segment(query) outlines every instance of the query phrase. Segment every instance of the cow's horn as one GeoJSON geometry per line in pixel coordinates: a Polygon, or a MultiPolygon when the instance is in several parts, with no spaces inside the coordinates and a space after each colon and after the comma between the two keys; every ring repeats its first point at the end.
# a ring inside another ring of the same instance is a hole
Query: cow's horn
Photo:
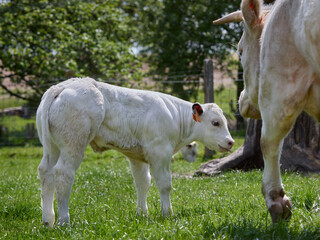
{"type": "Polygon", "coordinates": [[[221,24],[233,22],[241,22],[242,20],[242,13],[239,9],[239,11],[233,12],[221,18],[214,21],[213,20],[213,24],[221,24]]]}

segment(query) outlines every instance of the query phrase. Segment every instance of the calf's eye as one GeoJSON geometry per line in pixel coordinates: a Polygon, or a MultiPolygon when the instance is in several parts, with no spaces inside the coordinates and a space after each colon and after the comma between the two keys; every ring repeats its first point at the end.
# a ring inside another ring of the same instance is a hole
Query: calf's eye
{"type": "Polygon", "coordinates": [[[217,121],[212,121],[212,125],[215,126],[220,126],[220,123],[217,121]]]}

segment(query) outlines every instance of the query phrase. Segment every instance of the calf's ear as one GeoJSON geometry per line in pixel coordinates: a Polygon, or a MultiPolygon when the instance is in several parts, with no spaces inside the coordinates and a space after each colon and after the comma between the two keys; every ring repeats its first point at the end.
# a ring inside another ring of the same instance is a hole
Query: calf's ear
{"type": "Polygon", "coordinates": [[[245,21],[248,26],[252,28],[253,27],[257,24],[261,23],[260,22],[261,8],[261,4],[262,6],[261,0],[242,0],[241,7],[242,14],[245,21]]]}
{"type": "Polygon", "coordinates": [[[200,117],[201,114],[202,116],[203,110],[200,104],[199,103],[195,103],[194,105],[193,103],[192,110],[193,119],[197,122],[201,122],[200,117]]]}

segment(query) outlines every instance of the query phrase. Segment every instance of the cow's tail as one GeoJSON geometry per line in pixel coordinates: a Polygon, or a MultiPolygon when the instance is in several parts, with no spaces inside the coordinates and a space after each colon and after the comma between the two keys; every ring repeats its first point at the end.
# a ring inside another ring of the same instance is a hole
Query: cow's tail
{"type": "Polygon", "coordinates": [[[38,135],[41,143],[42,143],[44,150],[48,152],[51,152],[51,138],[49,122],[49,114],[50,108],[53,102],[59,95],[59,94],[65,89],[59,86],[51,86],[45,93],[42,98],[39,106],[37,110],[36,118],[38,135]]]}

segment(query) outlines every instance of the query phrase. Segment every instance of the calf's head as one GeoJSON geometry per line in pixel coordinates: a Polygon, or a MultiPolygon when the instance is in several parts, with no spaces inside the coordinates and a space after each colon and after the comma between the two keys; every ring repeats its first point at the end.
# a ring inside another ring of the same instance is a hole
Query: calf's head
{"type": "Polygon", "coordinates": [[[212,103],[202,104],[196,103],[192,105],[193,114],[193,118],[196,122],[195,126],[195,130],[196,140],[202,143],[210,149],[218,151],[230,151],[234,143],[234,141],[231,136],[227,126],[227,121],[222,111],[217,104],[212,103]]]}
{"type": "Polygon", "coordinates": [[[196,161],[198,145],[195,141],[194,141],[189,144],[183,147],[181,150],[183,157],[187,162],[194,162],[196,161]]]}
{"type": "Polygon", "coordinates": [[[258,105],[259,86],[260,64],[260,40],[264,24],[270,11],[270,7],[262,7],[261,0],[242,0],[241,7],[241,11],[237,11],[229,14],[213,22],[215,24],[220,24],[234,22],[243,22],[244,32],[238,44],[238,51],[241,61],[243,67],[244,89],[239,99],[240,111],[241,115],[245,117],[256,118],[261,118],[258,105]]]}

